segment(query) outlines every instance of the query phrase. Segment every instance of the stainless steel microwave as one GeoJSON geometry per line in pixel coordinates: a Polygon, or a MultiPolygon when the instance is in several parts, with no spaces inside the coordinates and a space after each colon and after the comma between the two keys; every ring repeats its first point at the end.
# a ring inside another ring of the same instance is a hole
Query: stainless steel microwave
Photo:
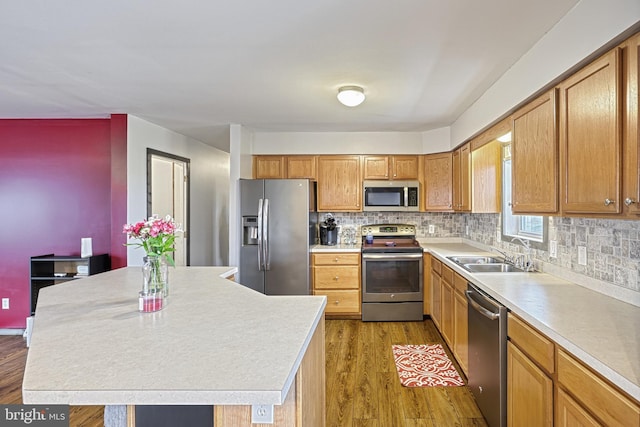
{"type": "Polygon", "coordinates": [[[363,211],[419,211],[419,181],[373,181],[369,180],[364,182],[363,195],[363,211]]]}

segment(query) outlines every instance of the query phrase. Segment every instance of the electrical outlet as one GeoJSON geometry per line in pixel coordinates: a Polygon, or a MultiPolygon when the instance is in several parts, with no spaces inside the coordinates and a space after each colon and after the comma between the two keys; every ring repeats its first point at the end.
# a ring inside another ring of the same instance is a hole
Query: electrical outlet
{"type": "Polygon", "coordinates": [[[2,298],[2,309],[5,310],[10,308],[10,302],[9,298],[2,298]]]}
{"type": "Polygon", "coordinates": [[[433,225],[429,225],[428,227],[428,231],[430,234],[434,234],[435,232],[435,226],[433,225]]]}
{"type": "Polygon", "coordinates": [[[584,246],[578,246],[578,264],[581,265],[586,266],[587,264],[587,256],[586,247],[584,246]]]}
{"type": "Polygon", "coordinates": [[[502,239],[501,229],[500,231],[499,228],[496,232],[496,242],[500,242],[502,239]]]}
{"type": "Polygon", "coordinates": [[[469,235],[469,226],[467,226],[469,225],[465,226],[465,235],[469,235]]]}
{"type": "Polygon", "coordinates": [[[274,424],[274,405],[252,405],[252,410],[251,421],[254,424],[262,423],[260,424],[274,424]]]}
{"type": "Polygon", "coordinates": [[[557,241],[555,240],[551,240],[549,249],[550,255],[549,253],[550,258],[557,258],[557,241]]]}

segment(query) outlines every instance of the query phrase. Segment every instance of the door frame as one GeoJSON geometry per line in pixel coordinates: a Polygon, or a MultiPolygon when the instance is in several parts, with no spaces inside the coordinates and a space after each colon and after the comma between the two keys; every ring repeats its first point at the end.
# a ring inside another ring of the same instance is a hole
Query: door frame
{"type": "Polygon", "coordinates": [[[185,223],[183,224],[185,244],[185,250],[186,266],[190,265],[190,196],[190,159],[150,148],[148,147],[146,151],[147,155],[147,217],[153,216],[152,207],[152,156],[163,157],[172,160],[183,162],[185,165],[186,182],[185,197],[185,201],[184,199],[186,209],[185,218],[185,223]]]}

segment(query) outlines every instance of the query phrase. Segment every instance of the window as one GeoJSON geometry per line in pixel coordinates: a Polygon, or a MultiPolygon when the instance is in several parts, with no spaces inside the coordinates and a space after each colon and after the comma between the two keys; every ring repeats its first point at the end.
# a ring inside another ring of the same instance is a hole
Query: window
{"type": "Polygon", "coordinates": [[[502,241],[512,242],[513,238],[517,237],[531,241],[533,247],[546,250],[548,219],[542,216],[520,215],[513,215],[511,210],[512,186],[511,151],[511,145],[505,145],[503,148],[503,175],[502,241]]]}

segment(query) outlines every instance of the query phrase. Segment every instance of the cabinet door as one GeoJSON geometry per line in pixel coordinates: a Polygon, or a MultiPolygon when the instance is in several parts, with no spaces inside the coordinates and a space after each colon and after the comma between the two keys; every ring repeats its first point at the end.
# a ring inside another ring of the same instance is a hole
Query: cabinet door
{"type": "Polygon", "coordinates": [[[471,162],[470,164],[471,155],[470,144],[468,143],[453,152],[452,156],[453,178],[453,206],[456,211],[460,211],[462,212],[471,210],[471,162]]]}
{"type": "Polygon", "coordinates": [[[555,426],[560,427],[597,427],[602,426],[592,416],[564,391],[559,388],[557,389],[555,426]]]}
{"type": "Polygon", "coordinates": [[[452,284],[441,278],[441,332],[445,341],[450,348],[453,348],[453,306],[453,299],[454,293],[452,284]]]}
{"type": "Polygon", "coordinates": [[[361,199],[362,185],[360,163],[360,156],[318,156],[318,176],[317,199],[319,211],[361,211],[361,199]]]}
{"type": "Polygon", "coordinates": [[[563,213],[621,213],[621,162],[620,65],[620,54],[618,49],[614,49],[573,75],[559,85],[560,107],[560,140],[562,200],[561,209],[563,213]]]}
{"type": "Polygon", "coordinates": [[[454,322],[453,351],[461,367],[466,375],[468,375],[468,314],[467,310],[468,304],[466,298],[463,293],[456,291],[454,293],[454,322]]]}
{"type": "Polygon", "coordinates": [[[389,179],[389,172],[390,168],[389,161],[389,156],[366,156],[363,158],[364,178],[366,180],[385,180],[389,179]]]}
{"type": "Polygon", "coordinates": [[[412,155],[407,156],[391,156],[391,167],[392,179],[405,180],[417,180],[419,176],[419,163],[418,156],[412,155]]]}
{"type": "Polygon", "coordinates": [[[473,207],[472,211],[475,213],[497,213],[501,212],[502,179],[501,156],[501,144],[495,140],[473,151],[472,155],[473,185],[473,207]]]}
{"type": "Polygon", "coordinates": [[[431,311],[431,317],[434,323],[439,330],[441,327],[441,285],[440,276],[436,272],[432,270],[431,275],[431,299],[430,303],[431,311]]]}
{"type": "Polygon", "coordinates": [[[512,210],[514,214],[529,213],[558,213],[558,145],[556,127],[556,103],[555,90],[551,90],[515,113],[513,117],[513,131],[511,152],[512,156],[512,210]]]}
{"type": "Polygon", "coordinates": [[[425,253],[423,256],[423,270],[426,274],[423,274],[423,315],[430,315],[431,277],[431,260],[432,258],[430,253],[425,253]]]}
{"type": "Polygon", "coordinates": [[[284,156],[254,156],[253,162],[254,179],[278,179],[286,177],[285,162],[284,156]]]}
{"type": "Polygon", "coordinates": [[[623,202],[632,218],[639,218],[635,215],[640,214],[640,137],[639,133],[640,111],[639,104],[640,90],[640,33],[628,40],[624,45],[624,49],[627,66],[625,105],[623,110],[625,114],[624,138],[626,142],[626,146],[623,156],[624,163],[623,202]]]}
{"type": "Polygon", "coordinates": [[[511,427],[526,426],[553,426],[553,385],[552,380],[512,343],[507,342],[507,425],[511,427]]]}
{"type": "Polygon", "coordinates": [[[286,156],[286,164],[287,178],[294,179],[307,179],[316,180],[317,177],[316,172],[316,156],[286,156]]]}
{"type": "Polygon", "coordinates": [[[452,153],[447,153],[435,154],[425,156],[425,209],[428,211],[451,211],[452,209],[453,168],[452,153]]]}

